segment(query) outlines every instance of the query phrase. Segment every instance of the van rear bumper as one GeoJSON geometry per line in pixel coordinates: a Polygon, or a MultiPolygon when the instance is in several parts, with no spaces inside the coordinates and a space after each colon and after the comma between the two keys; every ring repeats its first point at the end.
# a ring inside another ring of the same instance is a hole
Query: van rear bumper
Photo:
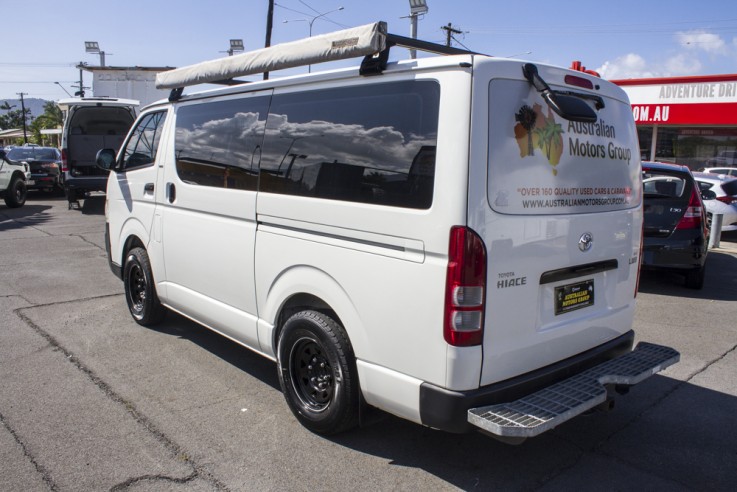
{"type": "Polygon", "coordinates": [[[593,367],[555,384],[512,402],[470,409],[468,413],[468,421],[483,431],[492,435],[515,442],[536,436],[602,404],[606,409],[611,398],[612,390],[626,394],[626,388],[636,384],[677,362],[681,355],[673,348],[641,342],[631,352],[593,367]]]}
{"type": "Polygon", "coordinates": [[[514,401],[612,359],[629,353],[632,349],[634,341],[634,331],[631,330],[623,335],[597,347],[554,364],[511,379],[470,391],[452,391],[424,382],[420,388],[420,415],[422,424],[448,432],[463,433],[477,428],[468,421],[468,409],[481,407],[514,401]]]}
{"type": "Polygon", "coordinates": [[[72,177],[68,175],[65,177],[64,184],[65,188],[72,190],[95,191],[106,191],[107,187],[108,176],[105,175],[101,176],[94,176],[72,177]]]}

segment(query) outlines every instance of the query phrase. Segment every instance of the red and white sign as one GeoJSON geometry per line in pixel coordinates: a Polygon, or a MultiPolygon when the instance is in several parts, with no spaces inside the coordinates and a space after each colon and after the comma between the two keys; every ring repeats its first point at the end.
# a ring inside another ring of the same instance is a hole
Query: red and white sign
{"type": "Polygon", "coordinates": [[[624,89],[630,99],[635,120],[638,125],[662,124],[667,125],[737,125],[737,74],[725,75],[702,76],[628,80],[613,81],[624,89]]]}
{"type": "Polygon", "coordinates": [[[705,103],[683,104],[632,104],[633,114],[637,125],[665,124],[672,125],[737,125],[737,102],[732,103],[705,103]]]}

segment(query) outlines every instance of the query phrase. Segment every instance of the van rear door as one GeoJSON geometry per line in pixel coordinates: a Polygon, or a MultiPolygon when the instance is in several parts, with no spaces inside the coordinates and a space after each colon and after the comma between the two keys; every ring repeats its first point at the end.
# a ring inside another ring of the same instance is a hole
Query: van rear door
{"type": "Polygon", "coordinates": [[[481,385],[497,382],[552,364],[618,337],[631,329],[636,293],[642,221],[640,164],[637,134],[628,99],[619,87],[587,74],[538,65],[539,74],[552,89],[584,102],[592,108],[596,121],[571,121],[561,116],[523,74],[521,61],[484,59],[476,61],[474,76],[468,225],[484,239],[488,257],[481,385]]]}

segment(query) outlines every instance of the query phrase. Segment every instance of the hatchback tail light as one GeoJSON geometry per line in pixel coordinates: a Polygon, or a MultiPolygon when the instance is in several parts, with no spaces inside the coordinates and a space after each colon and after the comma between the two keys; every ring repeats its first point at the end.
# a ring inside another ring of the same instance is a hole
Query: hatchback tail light
{"type": "Polygon", "coordinates": [[[61,151],[61,171],[66,173],[69,169],[68,168],[67,151],[64,147],[61,151]]]}
{"type": "Polygon", "coordinates": [[[737,203],[737,196],[730,195],[726,195],[724,196],[720,196],[716,197],[716,199],[726,204],[730,205],[734,203],[737,203]]]}
{"type": "Polygon", "coordinates": [[[701,227],[702,225],[703,206],[695,187],[693,187],[687,210],[676,227],[676,229],[692,229],[701,227]]]}
{"type": "Polygon", "coordinates": [[[483,338],[486,280],[486,253],[484,244],[480,237],[469,228],[459,226],[451,227],[449,250],[449,257],[446,280],[444,337],[447,343],[454,346],[466,346],[481,345],[483,338]]]}

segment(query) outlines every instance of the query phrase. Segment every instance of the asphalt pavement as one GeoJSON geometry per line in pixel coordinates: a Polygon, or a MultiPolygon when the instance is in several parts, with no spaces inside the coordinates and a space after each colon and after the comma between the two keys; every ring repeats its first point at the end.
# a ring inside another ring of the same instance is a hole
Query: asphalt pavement
{"type": "Polygon", "coordinates": [[[737,481],[737,233],[724,233],[720,247],[709,252],[705,289],[687,290],[679,276],[642,272],[635,323],[637,339],[668,345],[682,352],[680,362],[616,398],[614,411],[577,418],[519,446],[506,445],[480,434],[454,435],[436,431],[380,413],[376,423],[329,439],[314,435],[298,425],[279,392],[275,364],[175,314],[154,330],[134,324],[127,311],[121,282],[110,272],[104,252],[104,196],[84,200],[80,210],[68,210],[64,198],[36,192],[20,210],[0,206],[0,491],[89,490],[141,491],[280,490],[664,490],[735,490],[737,481]]]}

